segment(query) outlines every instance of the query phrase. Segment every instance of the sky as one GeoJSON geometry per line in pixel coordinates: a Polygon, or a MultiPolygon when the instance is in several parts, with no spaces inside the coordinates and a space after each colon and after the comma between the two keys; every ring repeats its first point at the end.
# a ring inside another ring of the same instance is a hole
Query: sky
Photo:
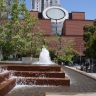
{"type": "MultiPolygon", "coordinates": [[[[96,0],[60,0],[61,7],[62,7],[68,11],[68,13],[75,12],[85,12],[85,19],[88,20],[92,20],[96,19],[96,0]]],[[[30,3],[31,0],[26,0],[27,9],[30,10],[31,9],[30,6],[31,6],[30,3]]]]}

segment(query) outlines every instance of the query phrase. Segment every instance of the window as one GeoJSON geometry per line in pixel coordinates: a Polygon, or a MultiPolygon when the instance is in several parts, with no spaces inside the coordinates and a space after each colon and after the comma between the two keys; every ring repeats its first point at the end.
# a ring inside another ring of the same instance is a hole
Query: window
{"type": "Polygon", "coordinates": [[[66,13],[62,10],[58,8],[52,8],[48,10],[47,10],[46,14],[48,18],[49,17],[51,19],[58,20],[64,18],[65,14],[66,13]]]}
{"type": "Polygon", "coordinates": [[[52,2],[50,2],[50,6],[52,6],[52,2]]]}

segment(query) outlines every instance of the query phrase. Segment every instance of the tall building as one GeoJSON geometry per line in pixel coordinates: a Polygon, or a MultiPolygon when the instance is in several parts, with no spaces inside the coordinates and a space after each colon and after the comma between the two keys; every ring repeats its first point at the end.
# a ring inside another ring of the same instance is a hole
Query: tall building
{"type": "Polygon", "coordinates": [[[31,0],[31,4],[32,4],[34,5],[30,7],[34,7],[30,9],[32,9],[31,14],[33,14],[38,18],[39,18],[40,24],[40,28],[44,30],[45,34],[44,38],[45,37],[48,40],[52,39],[50,38],[55,38],[55,35],[57,35],[61,37],[60,45],[58,42],[58,44],[53,41],[52,44],[48,45],[51,46],[53,48],[58,48],[58,50],[60,49],[64,49],[64,48],[68,42],[69,40],[73,40],[75,45],[74,44],[74,49],[78,51],[80,58],[79,57],[77,61],[76,61],[77,63],[82,62],[82,60],[83,60],[84,60],[83,56],[84,56],[83,52],[85,49],[84,45],[85,43],[83,39],[84,29],[83,31],[83,26],[86,24],[92,25],[93,24],[93,20],[86,20],[85,17],[85,12],[72,12],[70,13],[65,9],[61,7],[60,6],[60,2],[59,2],[60,0],[56,3],[57,2],[54,2],[58,0],[31,0]],[[42,14],[42,18],[39,17],[39,13],[40,14],[42,14]],[[38,10],[35,8],[37,8],[36,6],[38,4],[38,10]],[[80,60],[81,56],[82,58],[82,59],[81,61],[80,60]],[[42,5],[39,6],[39,4],[40,4],[42,5]],[[59,45],[60,47],[60,48],[58,47],[59,45]],[[38,1],[39,3],[36,2],[38,1]]]}
{"type": "Polygon", "coordinates": [[[61,35],[62,31],[62,27],[63,27],[64,20],[69,18],[69,14],[68,13],[64,8],[60,7],[60,0],[31,0],[31,11],[39,11],[37,12],[41,13],[41,16],[40,14],[38,15],[46,19],[51,19],[51,35],[56,35],[56,33],[59,35],[61,35]]]}
{"type": "Polygon", "coordinates": [[[60,6],[60,0],[31,0],[31,10],[33,11],[44,12],[42,11],[48,7],[53,6],[60,6]]]}

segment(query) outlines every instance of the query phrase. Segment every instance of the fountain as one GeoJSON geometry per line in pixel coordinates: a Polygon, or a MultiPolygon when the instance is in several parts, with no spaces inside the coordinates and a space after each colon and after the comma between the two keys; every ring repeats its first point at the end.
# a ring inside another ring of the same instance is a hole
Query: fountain
{"type": "Polygon", "coordinates": [[[45,86],[43,85],[62,86],[70,86],[70,80],[69,78],[65,76],[65,72],[62,70],[60,66],[51,61],[49,54],[49,51],[43,46],[42,50],[40,54],[39,60],[38,62],[34,62],[34,64],[28,65],[23,64],[19,65],[21,64],[16,64],[10,65],[0,66],[0,96],[2,95],[3,96],[12,90],[16,84],[23,85],[32,85],[30,86],[36,85],[34,86],[38,85],[45,86]],[[3,71],[5,70],[6,72],[3,71]],[[12,74],[11,76],[9,75],[12,74]],[[43,66],[40,66],[41,65],[43,66]],[[9,71],[6,71],[7,70],[9,71]]]}
{"type": "Polygon", "coordinates": [[[37,64],[46,65],[52,65],[56,63],[52,62],[49,54],[49,51],[43,46],[42,50],[39,57],[39,61],[37,62],[33,62],[33,64],[37,64]]]}

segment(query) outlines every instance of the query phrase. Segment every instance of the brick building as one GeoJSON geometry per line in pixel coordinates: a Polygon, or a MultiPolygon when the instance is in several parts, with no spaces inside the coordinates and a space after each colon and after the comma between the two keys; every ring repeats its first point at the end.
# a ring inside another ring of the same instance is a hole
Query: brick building
{"type": "MultiPolygon", "coordinates": [[[[85,54],[83,54],[84,48],[83,33],[84,33],[83,28],[84,25],[87,24],[93,24],[93,20],[86,20],[85,17],[85,12],[71,12],[73,13],[69,13],[69,19],[66,19],[63,24],[62,33],[61,37],[62,39],[66,38],[68,40],[74,40],[75,43],[74,48],[76,50],[80,53],[78,54],[82,56],[85,54]],[[79,51],[81,50],[81,52],[79,51]],[[81,46],[81,49],[80,48],[81,46]]],[[[41,16],[39,15],[41,14],[36,11],[34,12],[31,11],[32,14],[39,18],[40,25],[40,29],[41,27],[45,32],[45,38],[48,39],[52,38],[53,36],[51,34],[51,20],[49,19],[45,19],[41,16]]],[[[56,47],[56,44],[52,43],[54,44],[51,46],[55,47],[54,46],[56,47]]],[[[62,47],[64,46],[64,42],[62,42],[62,47]]]]}

